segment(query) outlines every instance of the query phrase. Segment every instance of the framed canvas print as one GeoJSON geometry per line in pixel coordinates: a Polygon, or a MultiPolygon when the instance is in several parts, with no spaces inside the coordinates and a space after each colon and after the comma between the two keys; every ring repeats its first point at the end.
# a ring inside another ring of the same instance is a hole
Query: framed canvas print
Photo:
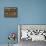
{"type": "Polygon", "coordinates": [[[17,8],[15,7],[5,7],[4,10],[4,16],[7,17],[17,17],[17,8]]]}
{"type": "Polygon", "coordinates": [[[18,25],[18,29],[20,32],[20,42],[21,40],[25,40],[38,41],[46,41],[46,25],[37,25],[25,24],[20,25],[22,24],[18,25]]]}

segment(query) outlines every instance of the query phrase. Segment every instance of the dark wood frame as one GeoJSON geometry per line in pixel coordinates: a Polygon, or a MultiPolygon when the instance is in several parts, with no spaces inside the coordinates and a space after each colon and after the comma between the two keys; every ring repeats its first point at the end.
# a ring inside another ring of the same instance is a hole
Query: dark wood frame
{"type": "Polygon", "coordinates": [[[5,7],[4,10],[4,16],[7,17],[17,17],[17,7],[5,7]]]}

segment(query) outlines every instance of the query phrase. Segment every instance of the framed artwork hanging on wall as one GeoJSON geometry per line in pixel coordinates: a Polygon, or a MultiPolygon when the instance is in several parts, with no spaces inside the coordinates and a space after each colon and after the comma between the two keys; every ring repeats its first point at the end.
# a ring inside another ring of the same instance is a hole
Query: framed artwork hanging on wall
{"type": "Polygon", "coordinates": [[[5,7],[4,10],[4,16],[7,17],[17,17],[17,8],[15,7],[5,7]]]}

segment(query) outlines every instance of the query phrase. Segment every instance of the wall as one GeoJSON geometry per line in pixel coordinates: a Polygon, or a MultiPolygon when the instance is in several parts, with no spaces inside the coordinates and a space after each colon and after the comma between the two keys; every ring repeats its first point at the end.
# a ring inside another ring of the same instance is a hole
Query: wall
{"type": "Polygon", "coordinates": [[[46,24],[46,0],[0,0],[0,44],[3,43],[8,43],[8,41],[7,37],[10,31],[11,32],[12,31],[13,32],[17,32],[18,30],[17,29],[17,25],[20,24],[46,24]],[[10,7],[8,6],[13,7],[17,7],[18,9],[18,17],[16,18],[5,18],[4,15],[4,7],[10,7]]]}

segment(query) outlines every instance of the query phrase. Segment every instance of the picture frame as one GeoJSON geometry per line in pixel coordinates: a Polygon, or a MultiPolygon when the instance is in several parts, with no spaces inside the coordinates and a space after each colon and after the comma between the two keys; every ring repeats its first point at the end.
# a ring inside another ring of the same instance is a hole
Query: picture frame
{"type": "Polygon", "coordinates": [[[19,36],[18,37],[19,38],[19,43],[21,40],[24,40],[25,41],[26,40],[27,41],[27,40],[31,40],[31,41],[46,41],[46,24],[20,24],[18,25],[18,29],[19,31],[18,31],[19,36]],[[28,36],[25,38],[25,36],[28,36]],[[27,32],[28,29],[28,32],[27,32]],[[26,32],[25,31],[26,31],[26,32]],[[27,33],[26,32],[27,32],[27,33]],[[20,33],[20,34],[19,33],[20,33]],[[25,34],[24,33],[25,33],[25,34]],[[31,34],[32,33],[32,34],[31,34]],[[24,35],[23,34],[24,34],[24,35]],[[26,35],[25,35],[26,34],[26,35]]]}
{"type": "Polygon", "coordinates": [[[4,16],[7,17],[17,17],[17,7],[5,7],[4,10],[4,16]]]}

